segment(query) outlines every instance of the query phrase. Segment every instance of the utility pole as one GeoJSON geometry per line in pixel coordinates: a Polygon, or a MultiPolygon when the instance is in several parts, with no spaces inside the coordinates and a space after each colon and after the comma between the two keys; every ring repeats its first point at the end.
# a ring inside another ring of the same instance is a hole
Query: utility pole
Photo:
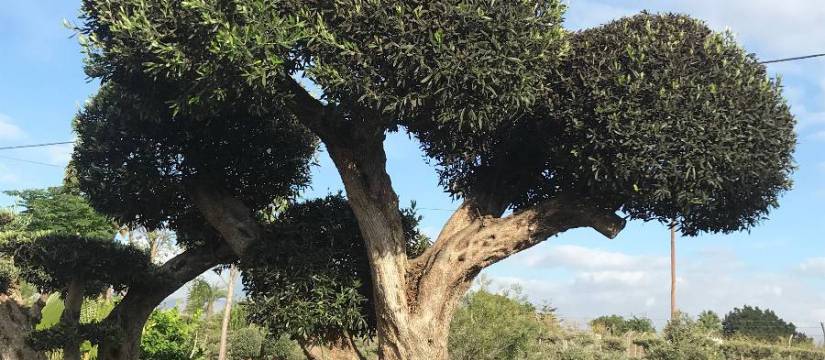
{"type": "Polygon", "coordinates": [[[230,268],[228,285],[223,320],[220,341],[219,355],[218,360],[225,360],[226,356],[228,332],[229,323],[230,319],[234,288],[234,281],[238,271],[236,266],[233,263],[230,268]]]}
{"type": "Polygon", "coordinates": [[[676,305],[676,223],[674,219],[670,225],[670,229],[671,271],[671,322],[677,319],[678,313],[676,305]]]}
{"type": "Polygon", "coordinates": [[[825,323],[821,322],[820,323],[823,333],[823,347],[825,347],[825,323]]]}

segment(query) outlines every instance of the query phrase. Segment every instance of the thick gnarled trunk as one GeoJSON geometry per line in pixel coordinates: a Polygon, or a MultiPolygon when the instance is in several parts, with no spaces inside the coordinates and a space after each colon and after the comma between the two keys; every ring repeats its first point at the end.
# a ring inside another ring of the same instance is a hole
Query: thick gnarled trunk
{"type": "Polygon", "coordinates": [[[140,358],[140,344],[143,327],[154,309],[166,298],[187,282],[213,267],[223,263],[231,262],[235,257],[227,245],[219,245],[215,247],[206,247],[189,249],[166,262],[159,270],[155,277],[156,280],[149,285],[131,288],[120,302],[104,321],[113,326],[119,333],[116,337],[105,339],[99,345],[99,358],[109,360],[135,360],[140,358]]]}
{"type": "Polygon", "coordinates": [[[0,360],[46,360],[45,354],[36,351],[26,344],[25,339],[26,335],[39,323],[41,317],[40,312],[45,304],[45,298],[40,298],[29,310],[24,306],[16,293],[11,295],[0,292],[0,360]]]}
{"type": "MultiPolygon", "coordinates": [[[[84,298],[83,289],[83,282],[79,279],[73,279],[70,283],[66,291],[64,301],[64,309],[60,319],[61,325],[77,329],[80,321],[80,314],[84,298]]],[[[72,337],[66,340],[63,346],[63,360],[80,360],[81,356],[80,347],[81,341],[76,337],[72,337]]]]}
{"type": "Polygon", "coordinates": [[[137,291],[133,293],[130,291],[109,315],[106,321],[120,332],[115,337],[104,341],[98,346],[99,359],[116,360],[134,360],[140,358],[140,344],[143,327],[154,309],[167,295],[163,295],[159,292],[155,294],[139,294],[137,291]]]}
{"type": "Polygon", "coordinates": [[[397,197],[386,169],[386,157],[383,146],[385,124],[380,120],[381,114],[368,111],[346,115],[312,97],[299,83],[291,81],[288,88],[295,96],[288,103],[303,124],[321,138],[342,178],[350,204],[359,224],[371,265],[380,357],[387,360],[406,359],[440,360],[448,358],[447,341],[451,319],[461,298],[482,269],[515,253],[535,245],[551,236],[575,227],[591,227],[612,239],[624,227],[624,220],[615,215],[615,209],[588,208],[586,200],[559,196],[502,218],[508,201],[493,194],[464,194],[465,202],[446,224],[434,245],[418,258],[409,260],[406,255],[397,197]],[[362,114],[374,120],[359,118],[362,114]]]}
{"type": "Polygon", "coordinates": [[[409,261],[406,256],[397,198],[385,169],[386,159],[383,147],[383,136],[350,129],[349,137],[356,140],[339,143],[336,138],[325,139],[331,156],[342,177],[350,203],[365,241],[372,272],[375,305],[377,314],[379,351],[383,360],[418,359],[439,360],[448,358],[447,344],[450,322],[461,298],[481,270],[511,255],[535,245],[551,236],[576,227],[591,227],[609,237],[614,237],[625,224],[611,209],[594,209],[586,206],[586,201],[561,196],[538,204],[530,208],[502,217],[505,208],[504,201],[468,199],[453,215],[445,226],[434,245],[418,258],[409,261]]]}

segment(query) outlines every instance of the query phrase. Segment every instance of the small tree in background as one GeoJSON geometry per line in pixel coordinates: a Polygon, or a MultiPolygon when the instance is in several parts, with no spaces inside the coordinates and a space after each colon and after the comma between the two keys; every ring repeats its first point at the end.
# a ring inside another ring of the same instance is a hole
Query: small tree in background
{"type": "Polygon", "coordinates": [[[803,343],[811,340],[805,335],[796,331],[796,327],[793,323],[787,322],[777,316],[774,311],[746,305],[741,308],[735,308],[727,314],[726,314],[722,323],[723,328],[723,332],[726,337],[741,337],[773,343],[787,343],[792,337],[795,342],[803,343]]]}
{"type": "Polygon", "coordinates": [[[74,235],[53,234],[29,240],[20,240],[8,242],[2,246],[2,252],[14,259],[16,265],[20,270],[20,277],[35,286],[43,293],[60,292],[64,301],[64,309],[57,326],[33,332],[30,336],[30,341],[35,349],[42,350],[62,349],[65,359],[76,360],[80,358],[80,344],[85,340],[90,340],[94,343],[100,342],[106,335],[106,329],[95,324],[81,324],[80,319],[84,298],[98,296],[105,288],[112,287],[116,290],[121,291],[145,281],[145,276],[153,269],[145,252],[133,247],[116,243],[108,238],[91,238],[74,235]]]}
{"type": "Polygon", "coordinates": [[[185,312],[190,315],[198,314],[202,314],[207,317],[214,313],[214,303],[218,300],[226,296],[226,290],[215,284],[211,284],[204,279],[199,277],[191,282],[187,296],[185,308],[185,312]]]}
{"type": "Polygon", "coordinates": [[[6,191],[5,194],[17,198],[17,206],[23,209],[19,214],[21,226],[18,230],[33,233],[42,233],[69,234],[91,237],[111,238],[117,229],[112,220],[94,210],[86,199],[80,194],[68,188],[60,187],[14,191],[6,191]]]}
{"type": "Polygon", "coordinates": [[[721,335],[723,332],[723,326],[722,321],[718,315],[714,312],[710,310],[705,310],[699,314],[696,322],[698,326],[705,330],[708,334],[713,335],[721,335]]]}
{"type": "Polygon", "coordinates": [[[196,325],[180,315],[176,309],[169,310],[157,310],[152,312],[146,324],[140,347],[141,351],[141,359],[152,360],[186,360],[199,358],[194,336],[196,325]]]}
{"type": "Polygon", "coordinates": [[[639,334],[646,333],[654,333],[655,329],[651,320],[647,318],[634,316],[628,319],[618,315],[611,315],[607,316],[601,316],[590,321],[589,324],[592,330],[597,333],[606,333],[615,336],[620,336],[630,332],[634,332],[639,334]]]}
{"type": "Polygon", "coordinates": [[[467,294],[461,304],[452,323],[450,337],[450,349],[452,358],[457,360],[506,359],[520,359],[531,353],[536,351],[537,340],[546,334],[546,329],[541,320],[537,317],[535,309],[530,303],[516,297],[492,293],[482,288],[467,294]]]}

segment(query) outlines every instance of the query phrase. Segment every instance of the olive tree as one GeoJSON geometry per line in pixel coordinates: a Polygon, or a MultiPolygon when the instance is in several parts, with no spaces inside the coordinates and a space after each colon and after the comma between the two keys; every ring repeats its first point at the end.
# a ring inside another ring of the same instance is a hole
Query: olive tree
{"type": "MultiPolygon", "coordinates": [[[[562,28],[563,4],[554,0],[499,1],[297,0],[85,0],[79,32],[88,50],[87,74],[141,94],[158,95],[172,112],[170,125],[187,118],[203,126],[232,129],[240,123],[231,118],[201,117],[240,93],[245,95],[232,109],[273,114],[293,119],[322,141],[341,176],[370,261],[380,354],[384,359],[446,358],[449,324],[459,301],[481,269],[572,228],[589,227],[610,238],[617,236],[628,220],[675,222],[683,235],[748,229],[764,219],[790,184],[789,175],[793,168],[794,121],[777,81],[768,77],[764,66],[724,34],[713,32],[702,22],[683,15],[643,13],[575,33],[562,28]],[[398,199],[386,168],[385,135],[400,130],[416,137],[437,168],[444,190],[461,202],[428,250],[414,259],[407,255],[398,199]],[[321,91],[314,97],[300,82],[301,75],[321,91]]],[[[253,221],[237,221],[217,228],[236,254],[245,242],[243,234],[258,234],[253,221]]],[[[213,143],[217,134],[192,131],[179,137],[187,143],[213,143]]],[[[242,160],[238,153],[220,152],[221,159],[242,160]]],[[[253,171],[274,171],[265,162],[253,171]]],[[[260,150],[279,145],[272,137],[260,150]]],[[[244,122],[252,134],[257,124],[244,122]]],[[[253,200],[236,198],[234,205],[253,200]]]]}
{"type": "MultiPolygon", "coordinates": [[[[175,291],[204,272],[219,265],[235,262],[249,245],[265,235],[256,218],[268,210],[274,199],[294,196],[308,181],[309,163],[316,144],[308,132],[296,126],[290,118],[276,114],[250,114],[245,107],[228,108],[217,102],[197,120],[190,117],[173,117],[159,90],[157,94],[136,94],[108,82],[77,116],[74,126],[78,137],[72,160],[77,185],[97,210],[114,218],[120,223],[155,228],[163,226],[176,232],[176,241],[184,251],[143,276],[153,280],[149,286],[144,282],[129,287],[127,294],[103,322],[120,335],[115,339],[103,339],[99,350],[103,357],[109,359],[138,359],[142,329],[154,308],[175,291]]],[[[221,104],[255,101],[250,98],[234,98],[221,104]]]]}
{"type": "Polygon", "coordinates": [[[34,285],[43,293],[61,292],[65,307],[57,325],[47,329],[34,331],[29,337],[29,341],[34,349],[42,351],[62,349],[64,359],[80,359],[80,345],[85,340],[91,340],[96,343],[108,335],[105,329],[97,324],[80,324],[80,314],[84,299],[99,296],[103,290],[111,286],[116,290],[120,291],[152,278],[144,276],[152,270],[148,255],[136,248],[127,245],[116,243],[106,238],[88,238],[75,235],[53,234],[37,238],[11,241],[0,247],[0,251],[12,257],[22,279],[34,285]]]}

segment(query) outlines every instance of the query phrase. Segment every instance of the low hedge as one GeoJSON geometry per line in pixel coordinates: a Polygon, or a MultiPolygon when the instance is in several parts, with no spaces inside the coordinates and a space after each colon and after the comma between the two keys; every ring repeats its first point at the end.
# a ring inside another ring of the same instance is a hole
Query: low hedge
{"type": "Polygon", "coordinates": [[[719,345],[722,352],[727,359],[762,360],[771,360],[775,359],[792,360],[825,360],[825,351],[820,350],[795,347],[787,347],[740,341],[727,341],[719,345]]]}

